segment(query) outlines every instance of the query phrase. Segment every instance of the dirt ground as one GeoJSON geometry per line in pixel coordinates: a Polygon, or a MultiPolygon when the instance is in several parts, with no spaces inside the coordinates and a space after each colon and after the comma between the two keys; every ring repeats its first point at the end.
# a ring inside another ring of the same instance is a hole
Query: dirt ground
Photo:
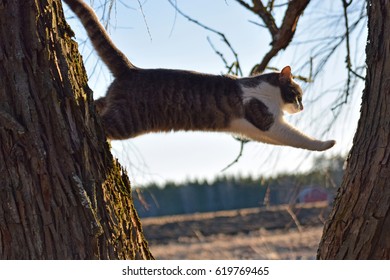
{"type": "Polygon", "coordinates": [[[304,228],[301,233],[297,229],[283,230],[275,230],[269,231],[265,230],[261,230],[247,234],[229,235],[217,235],[205,237],[185,239],[160,245],[156,244],[151,244],[151,250],[156,259],[165,260],[177,259],[184,260],[188,260],[207,259],[211,260],[228,259],[265,259],[270,260],[291,259],[295,260],[300,259],[315,259],[316,253],[322,232],[322,226],[304,228]]]}
{"type": "Polygon", "coordinates": [[[265,259],[269,260],[280,259],[315,259],[316,253],[322,232],[324,219],[330,208],[324,204],[313,204],[290,208],[286,206],[276,207],[269,209],[259,209],[259,208],[225,211],[218,212],[142,219],[143,228],[152,252],[156,259],[166,260],[175,259],[183,260],[226,259],[265,259]]]}

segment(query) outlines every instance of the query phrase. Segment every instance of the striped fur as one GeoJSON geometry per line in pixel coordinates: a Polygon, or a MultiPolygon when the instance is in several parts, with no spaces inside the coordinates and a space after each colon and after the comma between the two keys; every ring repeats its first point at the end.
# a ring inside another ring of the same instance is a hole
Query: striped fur
{"type": "Polygon", "coordinates": [[[290,67],[286,66],[280,73],[273,73],[240,79],[230,76],[211,75],[189,71],[165,69],[144,69],[135,67],[113,43],[92,9],[81,0],[64,0],[82,22],[95,49],[115,77],[107,92],[106,96],[95,101],[96,108],[102,119],[107,137],[111,139],[125,139],[152,132],[187,131],[216,131],[233,133],[247,139],[278,145],[285,145],[312,150],[326,150],[334,145],[335,141],[320,141],[306,135],[284,121],[283,112],[296,113],[303,110],[301,88],[293,81],[290,67]]]}
{"type": "Polygon", "coordinates": [[[118,48],[114,45],[109,36],[100,22],[92,8],[83,1],[73,0],[64,0],[64,1],[78,17],[81,21],[86,30],[89,37],[95,49],[98,53],[101,58],[108,67],[112,73],[116,78],[127,72],[131,69],[136,68],[118,48]]]}

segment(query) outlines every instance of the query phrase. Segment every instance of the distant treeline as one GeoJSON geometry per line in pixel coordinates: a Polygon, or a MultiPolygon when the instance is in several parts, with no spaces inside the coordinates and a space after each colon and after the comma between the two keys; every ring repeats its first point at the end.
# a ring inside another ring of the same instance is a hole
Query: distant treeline
{"type": "Polygon", "coordinates": [[[309,186],[315,186],[325,188],[331,193],[334,193],[341,182],[343,171],[344,158],[340,156],[330,158],[321,157],[316,159],[310,172],[298,174],[280,174],[275,177],[265,178],[219,176],[211,184],[205,180],[201,181],[197,180],[181,184],[167,183],[163,186],[152,184],[147,187],[133,190],[134,202],[140,216],[145,217],[185,214],[200,212],[208,212],[274,205],[295,202],[300,191],[309,186]]]}

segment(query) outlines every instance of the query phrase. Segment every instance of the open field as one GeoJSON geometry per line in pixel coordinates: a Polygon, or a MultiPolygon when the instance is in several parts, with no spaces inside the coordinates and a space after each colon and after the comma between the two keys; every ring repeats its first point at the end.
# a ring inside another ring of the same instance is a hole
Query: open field
{"type": "Polygon", "coordinates": [[[142,219],[143,228],[152,252],[157,259],[314,259],[322,232],[323,222],[329,212],[329,206],[325,203],[299,205],[293,208],[286,205],[268,208],[257,208],[216,212],[212,213],[195,213],[197,214],[142,219]]]}

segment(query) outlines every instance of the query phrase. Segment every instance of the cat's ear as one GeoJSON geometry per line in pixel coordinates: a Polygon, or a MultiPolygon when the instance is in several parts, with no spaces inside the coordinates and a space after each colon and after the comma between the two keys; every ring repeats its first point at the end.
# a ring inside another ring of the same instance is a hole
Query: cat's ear
{"type": "Polygon", "coordinates": [[[281,80],[290,80],[292,79],[291,68],[290,66],[285,66],[280,73],[279,78],[281,80]]]}

